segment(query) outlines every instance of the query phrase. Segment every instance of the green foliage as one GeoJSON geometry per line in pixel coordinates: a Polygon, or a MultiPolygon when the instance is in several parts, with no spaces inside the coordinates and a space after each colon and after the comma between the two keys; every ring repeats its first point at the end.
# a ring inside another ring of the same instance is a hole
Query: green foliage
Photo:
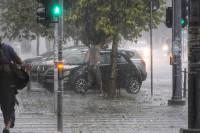
{"type": "MultiPolygon", "coordinates": [[[[80,40],[86,45],[94,44],[100,40],[105,43],[108,43],[106,39],[107,38],[105,33],[100,30],[97,31],[96,28],[96,21],[97,21],[95,16],[99,15],[94,11],[96,10],[91,9],[87,9],[87,5],[86,8],[83,7],[82,11],[78,12],[80,4],[83,3],[85,4],[84,1],[78,1],[75,7],[72,11],[72,15],[70,16],[66,16],[65,20],[66,20],[70,21],[72,25],[77,25],[74,27],[78,27],[79,31],[80,40]],[[81,16],[82,18],[82,19],[80,18],[81,16]]],[[[90,2],[94,2],[96,1],[92,1],[90,2]]]]}
{"type": "MultiPolygon", "coordinates": [[[[94,44],[97,40],[94,38],[99,38],[100,35],[102,41],[106,44],[110,43],[114,34],[119,33],[121,38],[132,40],[136,39],[140,37],[143,30],[148,31],[150,26],[149,25],[150,16],[148,6],[146,6],[149,0],[125,0],[121,1],[105,0],[77,0],[73,8],[67,10],[64,14],[65,15],[64,22],[64,40],[70,37],[73,39],[80,39],[85,45],[94,44]]],[[[38,6],[37,1],[29,0],[0,0],[1,3],[0,7],[2,10],[0,21],[1,29],[4,34],[4,36],[10,39],[21,38],[31,39],[35,39],[36,34],[43,36],[49,36],[51,39],[53,36],[53,29],[48,29],[44,27],[40,24],[36,22],[36,10],[38,6]]],[[[157,25],[161,22],[161,18],[164,14],[164,7],[161,6],[165,3],[165,0],[160,0],[161,7],[159,10],[153,13],[153,20],[154,28],[157,28],[157,25]]]]}
{"type": "Polygon", "coordinates": [[[0,21],[1,29],[4,34],[4,37],[6,37],[12,40],[16,38],[22,38],[31,39],[35,39],[36,35],[36,34],[40,34],[42,36],[51,35],[52,37],[52,32],[50,32],[44,27],[36,22],[36,1],[30,0],[7,0],[3,2],[3,0],[0,1],[2,3],[0,6],[0,7],[2,10],[0,21]]]}
{"type": "MultiPolygon", "coordinates": [[[[150,0],[125,0],[121,1],[105,0],[79,0],[76,5],[75,9],[72,13],[72,14],[68,19],[75,22],[75,23],[78,22],[80,26],[79,26],[81,33],[82,40],[83,42],[88,41],[87,43],[94,43],[93,38],[97,37],[94,33],[100,30],[100,31],[104,31],[105,35],[104,43],[105,42],[111,40],[112,36],[119,33],[122,38],[129,40],[134,40],[140,37],[141,37],[141,32],[144,31],[148,31],[150,27],[150,16],[149,9],[146,3],[150,2],[150,0]]],[[[161,18],[164,14],[164,8],[161,6],[165,3],[164,0],[160,0],[160,2],[161,8],[157,11],[153,13],[153,27],[157,29],[157,25],[161,22],[161,18]]]]}

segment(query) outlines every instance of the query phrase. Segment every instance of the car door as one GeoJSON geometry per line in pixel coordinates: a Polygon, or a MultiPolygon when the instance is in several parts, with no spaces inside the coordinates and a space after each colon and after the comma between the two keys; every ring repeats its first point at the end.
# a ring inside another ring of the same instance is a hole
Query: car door
{"type": "Polygon", "coordinates": [[[110,58],[110,54],[108,53],[101,53],[99,56],[99,64],[100,62],[99,66],[101,73],[102,83],[104,91],[106,89],[108,89],[109,82],[110,72],[110,61],[111,63],[110,58]]]}
{"type": "Polygon", "coordinates": [[[125,59],[123,55],[119,53],[118,55],[117,64],[117,80],[116,82],[118,86],[118,88],[122,88],[126,86],[125,83],[126,85],[126,81],[129,74],[130,76],[131,67],[130,63],[125,59]]]}

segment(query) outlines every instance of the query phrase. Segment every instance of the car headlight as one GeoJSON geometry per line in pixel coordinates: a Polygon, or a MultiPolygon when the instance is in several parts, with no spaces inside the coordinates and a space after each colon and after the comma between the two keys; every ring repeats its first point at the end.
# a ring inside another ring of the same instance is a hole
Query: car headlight
{"type": "Polygon", "coordinates": [[[167,51],[168,50],[168,46],[166,45],[164,45],[162,49],[165,51],[167,51]]]}
{"type": "Polygon", "coordinates": [[[64,71],[63,74],[63,76],[66,76],[70,74],[70,71],[64,71]]]}

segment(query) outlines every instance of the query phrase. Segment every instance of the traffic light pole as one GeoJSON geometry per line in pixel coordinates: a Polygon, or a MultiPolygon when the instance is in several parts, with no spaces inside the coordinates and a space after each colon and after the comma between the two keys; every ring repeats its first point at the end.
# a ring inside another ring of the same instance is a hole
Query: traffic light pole
{"type": "MultiPolygon", "coordinates": [[[[62,133],[63,133],[63,90],[64,86],[63,81],[63,76],[59,77],[58,78],[58,83],[57,100],[57,130],[61,132],[62,133]]],[[[62,54],[62,50],[63,36],[63,0],[59,0],[59,4],[61,8],[61,13],[59,18],[58,29],[58,62],[63,62],[62,54]]],[[[58,72],[58,73],[60,73],[59,71],[62,69],[59,69],[58,72]]]]}
{"type": "Polygon", "coordinates": [[[151,58],[150,56],[151,60],[150,58],[151,62],[151,96],[153,96],[153,49],[152,36],[152,26],[153,28],[152,24],[153,26],[152,19],[152,0],[150,3],[150,46],[151,50],[150,48],[151,52],[150,50],[151,54],[151,58]]]}
{"type": "Polygon", "coordinates": [[[189,9],[190,7],[189,21],[189,25],[188,34],[189,32],[188,41],[189,52],[188,55],[188,72],[189,70],[188,77],[188,129],[181,129],[181,133],[200,133],[200,87],[200,63],[199,65],[200,59],[200,41],[199,43],[200,29],[200,1],[198,0],[190,0],[189,9]]]}
{"type": "Polygon", "coordinates": [[[54,25],[54,48],[53,46],[54,50],[54,100],[55,98],[54,103],[54,112],[57,113],[57,98],[58,84],[58,72],[57,65],[57,61],[56,61],[58,57],[57,55],[58,51],[58,25],[56,22],[54,25]]]}
{"type": "Polygon", "coordinates": [[[172,99],[168,101],[168,104],[171,105],[185,105],[185,100],[182,99],[182,65],[181,58],[182,54],[181,43],[181,31],[182,27],[181,22],[181,0],[173,0],[172,11],[173,9],[173,17],[172,38],[172,53],[173,57],[172,74],[172,84],[173,88],[172,93],[172,99]]]}

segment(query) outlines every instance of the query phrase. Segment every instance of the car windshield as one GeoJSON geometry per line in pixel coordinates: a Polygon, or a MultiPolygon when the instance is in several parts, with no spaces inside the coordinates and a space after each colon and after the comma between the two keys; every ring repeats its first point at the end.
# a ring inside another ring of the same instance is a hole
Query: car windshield
{"type": "Polygon", "coordinates": [[[147,47],[147,43],[145,42],[139,42],[141,41],[138,42],[133,44],[133,47],[147,47]]]}
{"type": "MultiPolygon", "coordinates": [[[[62,53],[63,57],[65,57],[69,56],[75,52],[81,49],[75,48],[65,48],[67,49],[63,49],[62,53]]],[[[54,54],[53,54],[48,58],[54,58],[54,54]]]]}
{"type": "Polygon", "coordinates": [[[78,50],[76,51],[71,53],[71,54],[64,58],[64,64],[73,65],[83,65],[84,63],[84,59],[86,51],[84,50],[78,50]]]}
{"type": "Polygon", "coordinates": [[[53,55],[53,51],[48,51],[40,55],[41,56],[45,58],[49,57],[53,55]]]}

